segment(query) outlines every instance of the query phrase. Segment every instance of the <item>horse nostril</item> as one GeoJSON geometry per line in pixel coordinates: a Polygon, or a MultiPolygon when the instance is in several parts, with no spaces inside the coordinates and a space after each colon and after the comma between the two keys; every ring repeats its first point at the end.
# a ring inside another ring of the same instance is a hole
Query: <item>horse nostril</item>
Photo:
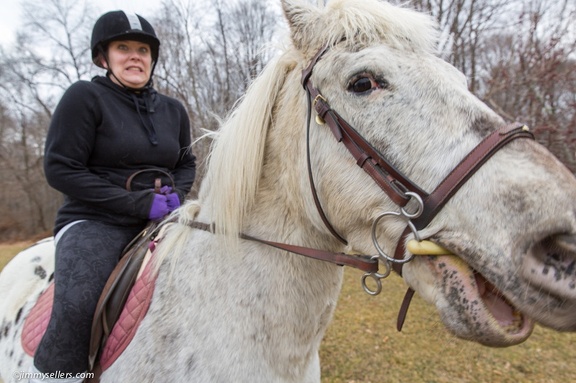
{"type": "Polygon", "coordinates": [[[569,252],[573,254],[576,254],[576,235],[561,234],[556,236],[552,238],[557,247],[566,252],[569,252]]]}
{"type": "MultiPolygon", "coordinates": [[[[550,304],[567,311],[572,312],[576,298],[576,235],[561,234],[553,234],[534,244],[524,253],[520,265],[520,278],[539,294],[546,294],[550,300],[550,304]]],[[[573,328],[575,324],[571,323],[569,328],[573,328]]],[[[529,299],[536,299],[535,295],[529,299]]]]}
{"type": "Polygon", "coordinates": [[[541,242],[542,252],[543,259],[542,260],[543,266],[542,273],[551,275],[555,281],[568,280],[572,280],[572,284],[571,288],[574,289],[574,280],[576,277],[576,236],[564,234],[547,237],[545,240],[541,242]]]}

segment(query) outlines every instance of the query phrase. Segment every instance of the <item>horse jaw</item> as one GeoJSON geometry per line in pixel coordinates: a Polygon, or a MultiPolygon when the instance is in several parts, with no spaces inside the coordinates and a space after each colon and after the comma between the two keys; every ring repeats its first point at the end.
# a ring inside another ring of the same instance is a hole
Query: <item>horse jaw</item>
{"type": "Polygon", "coordinates": [[[447,329],[460,338],[477,342],[490,347],[505,347],[514,345],[524,342],[531,334],[534,327],[534,321],[519,311],[512,305],[484,278],[473,270],[467,263],[457,256],[446,255],[444,256],[421,256],[408,267],[404,267],[404,279],[427,301],[435,305],[440,314],[440,318],[447,329]]]}

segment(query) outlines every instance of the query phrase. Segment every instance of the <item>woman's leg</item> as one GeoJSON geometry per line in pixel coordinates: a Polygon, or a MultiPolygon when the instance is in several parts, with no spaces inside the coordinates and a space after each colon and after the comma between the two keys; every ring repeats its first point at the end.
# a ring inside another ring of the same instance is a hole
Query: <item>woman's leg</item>
{"type": "Polygon", "coordinates": [[[53,310],[48,327],[35,355],[34,364],[39,371],[46,373],[54,372],[73,373],[85,372],[88,368],[88,355],[93,315],[102,290],[108,278],[118,261],[122,251],[129,242],[139,233],[139,229],[120,227],[94,221],[82,221],[68,228],[58,242],[56,249],[55,280],[55,288],[53,310]]]}

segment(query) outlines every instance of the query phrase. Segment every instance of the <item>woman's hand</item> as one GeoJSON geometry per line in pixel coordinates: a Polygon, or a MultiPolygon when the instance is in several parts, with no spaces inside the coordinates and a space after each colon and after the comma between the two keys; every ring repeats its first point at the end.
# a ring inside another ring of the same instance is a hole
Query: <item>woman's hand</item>
{"type": "Polygon", "coordinates": [[[152,203],[148,218],[153,221],[161,219],[168,214],[171,210],[169,209],[167,201],[168,201],[167,196],[162,194],[154,194],[154,199],[152,203]]]}
{"type": "Polygon", "coordinates": [[[168,214],[176,209],[180,206],[180,201],[177,193],[172,193],[172,187],[168,186],[164,186],[160,189],[160,193],[154,195],[154,199],[149,215],[149,220],[157,220],[161,219],[168,214]]]}

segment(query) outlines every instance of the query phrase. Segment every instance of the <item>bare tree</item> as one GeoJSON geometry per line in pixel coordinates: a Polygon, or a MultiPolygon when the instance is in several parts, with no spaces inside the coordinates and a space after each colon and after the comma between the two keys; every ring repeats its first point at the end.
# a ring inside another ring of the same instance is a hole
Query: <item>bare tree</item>
{"type": "Polygon", "coordinates": [[[89,48],[86,28],[88,9],[70,1],[59,0],[37,1],[23,2],[24,18],[27,22],[17,36],[17,51],[5,52],[0,59],[0,95],[4,106],[0,160],[5,182],[0,203],[2,211],[6,212],[0,225],[4,238],[50,231],[55,213],[60,201],[59,194],[50,189],[44,179],[42,162],[45,136],[54,107],[63,90],[73,82],[88,74],[90,61],[86,54],[89,48]]]}
{"type": "Polygon", "coordinates": [[[25,0],[22,4],[24,19],[27,20],[19,34],[19,45],[26,50],[34,53],[36,66],[48,75],[43,79],[47,86],[64,90],[75,81],[89,77],[92,69],[90,58],[90,34],[93,23],[93,9],[87,1],[81,2],[73,0],[25,0]]]}
{"type": "Polygon", "coordinates": [[[569,0],[532,0],[522,4],[510,30],[494,34],[490,38],[491,44],[485,46],[483,54],[486,75],[485,80],[486,87],[481,95],[490,105],[511,119],[521,120],[532,127],[540,141],[545,145],[574,172],[576,168],[575,152],[576,148],[576,27],[573,22],[576,17],[576,4],[569,0]]]}
{"type": "Polygon", "coordinates": [[[240,87],[240,94],[244,93],[248,84],[252,80],[260,73],[264,66],[270,59],[270,43],[276,35],[280,25],[279,20],[279,15],[272,11],[268,1],[248,1],[241,2],[231,10],[227,24],[231,25],[231,31],[233,38],[234,48],[232,51],[236,68],[238,68],[238,75],[243,82],[240,87]]]}
{"type": "MultiPolygon", "coordinates": [[[[159,16],[154,22],[158,30],[162,51],[157,70],[158,89],[181,100],[187,107],[191,120],[193,138],[204,136],[205,132],[217,129],[220,118],[225,116],[245,91],[251,80],[258,74],[269,59],[264,48],[272,39],[278,27],[279,12],[272,8],[267,0],[242,0],[235,2],[202,2],[171,0],[165,2],[159,16]]],[[[194,146],[194,152],[198,158],[197,179],[193,192],[197,191],[204,174],[204,160],[208,156],[210,141],[202,141],[194,146]]]]}
{"type": "MultiPolygon", "coordinates": [[[[487,43],[486,36],[492,32],[501,28],[507,22],[503,16],[513,13],[514,4],[520,0],[452,0],[448,1],[440,0],[412,0],[410,4],[416,9],[432,15],[437,21],[444,37],[439,48],[447,60],[464,73],[469,78],[469,87],[472,92],[476,92],[481,82],[478,72],[479,61],[477,55],[483,44],[487,43]]],[[[403,3],[401,0],[395,3],[403,3]]]]}

